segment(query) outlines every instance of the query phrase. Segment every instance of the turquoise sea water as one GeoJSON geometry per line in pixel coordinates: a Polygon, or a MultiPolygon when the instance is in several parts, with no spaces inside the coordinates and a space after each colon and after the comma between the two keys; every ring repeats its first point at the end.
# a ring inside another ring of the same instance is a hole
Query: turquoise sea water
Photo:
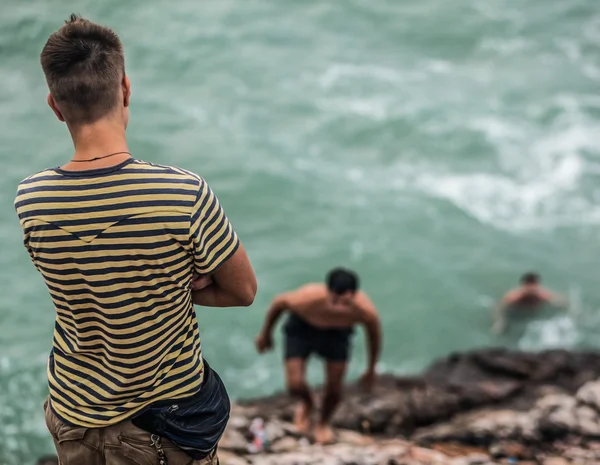
{"type": "MultiPolygon", "coordinates": [[[[248,250],[259,277],[260,291],[251,309],[198,310],[205,354],[220,372],[234,398],[266,394],[283,387],[280,352],[260,358],[254,354],[253,340],[270,299],[278,292],[321,278],[330,267],[341,264],[355,268],[383,316],[385,341],[382,369],[400,373],[413,372],[447,352],[499,343],[490,333],[489,306],[527,269],[539,269],[548,284],[570,295],[576,310],[532,323],[523,337],[508,343],[527,349],[598,346],[600,288],[597,284],[600,246],[600,4],[595,0],[456,0],[236,1],[229,0],[120,2],[114,0],[69,2],[62,0],[5,0],[0,7],[0,145],[3,163],[0,184],[0,465],[27,464],[51,448],[40,407],[46,393],[45,364],[51,341],[53,309],[42,282],[25,253],[12,204],[18,181],[35,171],[64,162],[73,154],[67,132],[45,105],[46,88],[37,58],[46,38],[73,10],[115,28],[124,41],[133,91],[130,144],[136,158],[184,167],[202,174],[215,189],[248,250]]],[[[350,376],[357,377],[364,365],[364,345],[359,332],[350,376]]],[[[314,363],[310,378],[320,380],[320,366],[314,363]]]]}

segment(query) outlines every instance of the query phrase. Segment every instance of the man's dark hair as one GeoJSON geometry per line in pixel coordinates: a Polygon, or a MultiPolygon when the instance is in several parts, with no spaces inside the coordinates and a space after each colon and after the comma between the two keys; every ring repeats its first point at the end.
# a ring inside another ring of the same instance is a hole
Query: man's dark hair
{"type": "Polygon", "coordinates": [[[110,29],[99,25],[73,14],[59,30],[50,36],[41,53],[41,63],[50,92],[66,120],[78,124],[89,124],[105,116],[116,106],[125,70],[123,47],[117,34],[110,29]]]}
{"type": "Polygon", "coordinates": [[[540,276],[536,273],[532,272],[528,272],[523,275],[520,280],[521,284],[535,284],[539,283],[540,279],[540,276]]]}
{"type": "Polygon", "coordinates": [[[341,295],[347,292],[356,292],[359,287],[359,279],[355,272],[342,268],[335,268],[328,273],[326,279],[327,286],[330,291],[338,295],[341,295]]]}

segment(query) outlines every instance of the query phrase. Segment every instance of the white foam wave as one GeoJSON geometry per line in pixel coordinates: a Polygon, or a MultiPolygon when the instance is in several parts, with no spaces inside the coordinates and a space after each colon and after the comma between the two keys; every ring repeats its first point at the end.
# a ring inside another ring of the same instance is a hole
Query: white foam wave
{"type": "Polygon", "coordinates": [[[540,321],[533,321],[529,323],[525,333],[519,342],[519,348],[523,350],[539,350],[557,348],[573,347],[579,340],[579,334],[576,326],[573,320],[565,315],[550,320],[540,321]]]}
{"type": "Polygon", "coordinates": [[[588,175],[587,166],[594,163],[583,154],[597,152],[600,142],[600,125],[583,121],[579,114],[570,117],[572,123],[548,133],[532,137],[530,128],[523,128],[502,119],[489,117],[467,123],[471,128],[480,132],[497,149],[500,172],[482,171],[473,173],[447,172],[439,169],[423,172],[415,177],[414,185],[421,191],[448,201],[483,223],[487,223],[503,229],[518,230],[563,226],[577,222],[596,223],[600,217],[600,213],[592,193],[581,189],[581,181],[588,175]]]}
{"type": "Polygon", "coordinates": [[[532,42],[521,37],[517,37],[508,39],[505,37],[501,38],[487,38],[482,41],[480,47],[482,51],[491,51],[496,52],[502,56],[507,56],[526,51],[532,47],[532,42]]]}
{"type": "Polygon", "coordinates": [[[587,62],[583,64],[582,65],[581,69],[583,74],[590,79],[596,81],[600,81],[600,67],[593,63],[587,62]]]}
{"type": "Polygon", "coordinates": [[[586,23],[583,28],[583,36],[589,41],[594,44],[600,43],[600,15],[596,15],[596,16],[586,23]]]}
{"type": "Polygon", "coordinates": [[[575,198],[565,204],[565,199],[560,198],[560,191],[571,186],[581,170],[581,161],[576,157],[562,161],[551,175],[543,180],[521,183],[507,177],[483,173],[471,175],[447,175],[435,176],[424,174],[417,179],[417,185],[426,192],[450,201],[482,223],[487,223],[503,228],[517,230],[534,228],[538,226],[548,226],[548,220],[560,222],[560,217],[571,217],[565,213],[582,210],[575,198]]]}
{"type": "Polygon", "coordinates": [[[390,116],[390,103],[389,99],[381,97],[373,97],[371,98],[358,98],[350,99],[346,98],[338,99],[330,99],[324,100],[318,103],[320,109],[327,113],[334,113],[346,116],[350,114],[356,115],[372,119],[378,121],[384,121],[390,116]]]}
{"type": "Polygon", "coordinates": [[[452,70],[453,66],[450,62],[442,60],[432,60],[428,62],[423,66],[427,71],[438,74],[447,74],[452,70]]]}
{"type": "Polygon", "coordinates": [[[320,86],[326,89],[330,89],[340,81],[349,78],[367,78],[385,82],[394,83],[401,80],[401,75],[397,70],[385,67],[377,66],[361,66],[354,64],[335,63],[329,66],[323,75],[319,79],[320,86]]]}

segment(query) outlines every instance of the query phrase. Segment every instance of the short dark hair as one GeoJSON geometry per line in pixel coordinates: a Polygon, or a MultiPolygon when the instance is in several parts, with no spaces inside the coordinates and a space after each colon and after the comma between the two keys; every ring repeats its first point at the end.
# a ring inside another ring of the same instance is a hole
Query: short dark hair
{"type": "Polygon", "coordinates": [[[41,63],[50,92],[65,118],[69,122],[84,124],[93,123],[110,112],[117,104],[121,85],[125,72],[124,53],[121,41],[115,32],[108,28],[94,23],[73,13],[63,26],[49,37],[41,53],[41,63]]]}
{"type": "Polygon", "coordinates": [[[533,272],[529,272],[527,273],[526,273],[521,277],[520,282],[523,284],[535,284],[539,283],[540,279],[540,277],[537,273],[533,272]]]}
{"type": "Polygon", "coordinates": [[[329,291],[339,295],[349,292],[356,292],[359,287],[359,277],[352,271],[340,267],[332,269],[327,275],[326,281],[329,291]]]}

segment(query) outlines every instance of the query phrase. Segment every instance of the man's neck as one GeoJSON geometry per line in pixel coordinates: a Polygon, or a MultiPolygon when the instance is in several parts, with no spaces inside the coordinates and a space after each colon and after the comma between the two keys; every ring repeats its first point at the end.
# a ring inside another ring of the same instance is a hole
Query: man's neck
{"type": "Polygon", "coordinates": [[[126,139],[125,129],[122,124],[119,124],[111,120],[101,120],[92,124],[80,126],[70,130],[75,148],[75,153],[71,161],[64,165],[63,168],[69,170],[84,170],[95,169],[113,166],[121,163],[130,157],[126,139]],[[106,155],[117,154],[112,156],[106,157],[106,155]]]}

